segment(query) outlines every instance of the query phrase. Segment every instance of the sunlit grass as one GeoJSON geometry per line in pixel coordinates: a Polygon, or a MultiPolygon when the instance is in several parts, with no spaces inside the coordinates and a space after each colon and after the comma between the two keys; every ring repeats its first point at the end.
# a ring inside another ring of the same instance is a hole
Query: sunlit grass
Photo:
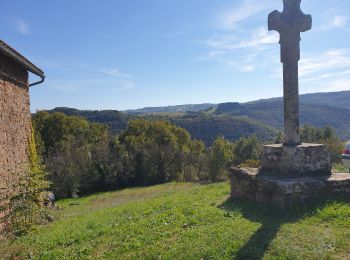
{"type": "Polygon", "coordinates": [[[264,257],[268,259],[311,259],[350,258],[350,204],[346,202],[335,202],[323,203],[296,211],[283,211],[240,200],[228,201],[229,185],[225,183],[206,185],[183,183],[171,183],[147,188],[138,188],[93,195],[85,198],[66,200],[59,202],[61,210],[53,213],[56,218],[55,222],[36,230],[12,243],[6,242],[0,243],[0,255],[4,258],[18,258],[71,259],[87,258],[120,259],[229,259],[234,258],[251,259],[264,257]]]}

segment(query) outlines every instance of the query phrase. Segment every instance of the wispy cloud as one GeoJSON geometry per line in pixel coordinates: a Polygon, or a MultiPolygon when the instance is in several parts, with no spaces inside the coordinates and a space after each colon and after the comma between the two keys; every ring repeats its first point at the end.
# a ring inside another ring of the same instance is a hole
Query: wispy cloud
{"type": "Polygon", "coordinates": [[[215,35],[205,42],[208,46],[218,50],[223,50],[225,51],[246,48],[256,48],[260,49],[267,45],[278,42],[278,34],[269,32],[263,28],[259,28],[250,34],[253,35],[247,39],[240,37],[237,35],[225,35],[219,36],[215,35]]]}
{"type": "Polygon", "coordinates": [[[61,92],[71,93],[76,92],[83,91],[89,89],[100,89],[105,86],[106,82],[101,78],[95,77],[88,77],[84,79],[73,78],[69,77],[63,77],[65,78],[54,79],[48,78],[48,80],[46,83],[48,88],[51,88],[61,92]]]}
{"type": "Polygon", "coordinates": [[[103,78],[91,78],[83,80],[77,79],[70,79],[56,80],[48,81],[47,84],[48,87],[56,90],[61,92],[70,93],[82,91],[86,90],[97,89],[100,91],[115,91],[113,90],[126,91],[131,90],[135,88],[135,84],[133,81],[125,79],[111,80],[107,80],[107,81],[103,78]]]}
{"type": "Polygon", "coordinates": [[[83,62],[71,61],[63,60],[65,61],[56,61],[52,63],[45,59],[41,61],[54,72],[65,77],[59,76],[54,77],[50,76],[46,82],[47,86],[52,89],[62,92],[70,93],[96,89],[100,91],[127,91],[135,88],[136,84],[131,75],[123,73],[118,69],[113,68],[105,69],[95,68],[87,63],[83,62]],[[79,75],[79,77],[75,76],[79,75]]]}
{"type": "Polygon", "coordinates": [[[322,53],[318,53],[311,56],[307,56],[300,60],[300,70],[299,75],[304,78],[309,77],[314,77],[315,74],[319,74],[323,72],[328,72],[325,74],[328,78],[331,75],[336,74],[342,72],[338,70],[346,71],[350,70],[350,49],[333,49],[322,53]]]}
{"type": "Polygon", "coordinates": [[[123,73],[118,69],[113,68],[111,69],[103,69],[99,71],[104,74],[110,76],[114,78],[115,78],[114,81],[113,85],[119,90],[130,90],[134,89],[136,85],[134,81],[131,79],[132,77],[131,75],[123,73]]]}
{"type": "Polygon", "coordinates": [[[306,53],[304,58],[300,60],[300,70],[299,68],[300,81],[308,84],[302,84],[312,92],[319,91],[324,92],[337,91],[350,90],[350,49],[332,49],[324,52],[306,53]]]}
{"type": "MultiPolygon", "coordinates": [[[[269,60],[267,57],[271,58],[271,53],[278,51],[278,47],[271,49],[274,43],[277,47],[278,39],[278,34],[276,33],[269,32],[264,28],[258,28],[243,35],[239,33],[232,35],[214,35],[204,43],[210,48],[208,53],[202,57],[202,60],[208,61],[213,60],[226,65],[229,68],[233,68],[242,72],[251,72],[265,65],[269,60]],[[252,35],[247,37],[244,35],[252,35]]],[[[277,57],[275,61],[278,61],[277,57]]]]}
{"type": "Polygon", "coordinates": [[[341,15],[334,15],[327,20],[326,24],[325,24],[318,29],[323,30],[329,30],[337,28],[345,28],[348,24],[349,16],[341,15]]]}
{"type": "Polygon", "coordinates": [[[228,10],[223,11],[218,14],[216,19],[216,23],[217,27],[222,29],[229,30],[237,29],[239,24],[247,20],[266,9],[266,5],[265,1],[249,0],[242,0],[241,3],[228,10]]]}
{"type": "Polygon", "coordinates": [[[339,80],[335,80],[329,83],[322,91],[330,91],[328,92],[335,91],[345,91],[350,90],[350,79],[337,79],[339,80]]]}
{"type": "Polygon", "coordinates": [[[104,74],[115,77],[120,78],[131,78],[131,76],[127,74],[121,73],[119,69],[111,68],[113,69],[103,69],[100,71],[104,74]]]}
{"type": "Polygon", "coordinates": [[[348,20],[348,16],[335,16],[332,22],[332,25],[335,27],[345,27],[347,24],[348,20]]]}
{"type": "Polygon", "coordinates": [[[201,61],[215,61],[224,65],[227,69],[231,69],[243,72],[252,72],[266,65],[269,60],[263,59],[275,52],[271,49],[272,43],[277,45],[279,36],[277,32],[268,32],[267,27],[251,28],[252,21],[259,19],[266,19],[266,13],[270,10],[276,9],[280,7],[282,3],[278,3],[274,0],[236,0],[234,6],[225,10],[217,12],[215,18],[215,28],[220,30],[203,42],[208,48],[208,52],[200,58],[201,61]]]}
{"type": "Polygon", "coordinates": [[[135,83],[133,81],[127,80],[123,80],[119,82],[118,81],[117,87],[118,89],[123,90],[131,90],[135,88],[135,83]]]}
{"type": "Polygon", "coordinates": [[[30,33],[30,28],[28,23],[23,20],[19,19],[15,19],[15,26],[17,30],[20,34],[24,34],[25,35],[30,33]]]}
{"type": "Polygon", "coordinates": [[[241,71],[244,72],[251,72],[255,70],[255,66],[253,65],[248,65],[250,64],[246,65],[245,65],[241,67],[241,71]]]}
{"type": "Polygon", "coordinates": [[[161,34],[157,34],[157,37],[163,38],[170,39],[178,38],[184,36],[188,34],[188,31],[182,30],[184,31],[178,31],[168,32],[161,34]]]}
{"type": "Polygon", "coordinates": [[[312,77],[302,78],[301,81],[303,82],[307,82],[318,81],[338,76],[350,75],[350,70],[346,70],[344,71],[329,73],[325,73],[318,76],[312,77]]]}

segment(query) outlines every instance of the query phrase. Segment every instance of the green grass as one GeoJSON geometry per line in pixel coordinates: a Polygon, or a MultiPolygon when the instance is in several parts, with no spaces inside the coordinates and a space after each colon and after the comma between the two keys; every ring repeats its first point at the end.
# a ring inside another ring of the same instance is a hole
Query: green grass
{"type": "Polygon", "coordinates": [[[171,183],[147,188],[138,188],[98,194],[83,198],[60,201],[61,210],[54,212],[56,220],[51,224],[37,229],[13,242],[4,241],[0,243],[0,258],[71,259],[100,258],[109,259],[262,259],[350,259],[350,203],[342,201],[323,203],[303,209],[292,211],[283,211],[240,200],[228,200],[230,186],[226,183],[207,185],[185,183],[171,183]]]}
{"type": "Polygon", "coordinates": [[[347,169],[343,164],[334,164],[332,170],[332,172],[337,173],[348,173],[349,171],[348,167],[347,169]]]}

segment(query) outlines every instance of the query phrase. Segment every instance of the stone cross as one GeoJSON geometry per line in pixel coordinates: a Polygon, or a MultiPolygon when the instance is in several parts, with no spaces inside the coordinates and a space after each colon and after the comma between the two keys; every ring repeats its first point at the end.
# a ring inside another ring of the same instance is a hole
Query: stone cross
{"type": "Polygon", "coordinates": [[[312,26],[312,19],[311,15],[306,15],[301,11],[300,6],[301,0],[283,0],[284,7],[283,12],[275,11],[270,14],[268,18],[268,29],[278,31],[280,35],[281,55],[281,61],[283,64],[283,76],[284,98],[284,120],[285,138],[284,145],[289,146],[296,146],[301,144],[299,129],[299,94],[298,71],[298,62],[300,59],[300,33],[310,30],[312,26]]]}

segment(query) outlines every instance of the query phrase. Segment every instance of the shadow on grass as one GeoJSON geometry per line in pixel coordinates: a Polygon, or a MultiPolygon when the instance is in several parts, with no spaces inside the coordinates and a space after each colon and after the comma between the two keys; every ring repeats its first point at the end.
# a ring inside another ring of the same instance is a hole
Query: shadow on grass
{"type": "Polygon", "coordinates": [[[253,222],[261,223],[261,227],[253,234],[249,240],[236,254],[232,256],[236,259],[262,259],[270,245],[276,236],[281,226],[288,223],[294,223],[314,213],[319,209],[321,210],[328,205],[336,202],[349,203],[350,199],[344,198],[335,198],[332,200],[320,200],[306,205],[297,209],[280,209],[275,207],[263,205],[250,201],[239,199],[229,199],[219,206],[221,208],[229,212],[238,212],[242,213],[243,217],[253,222]]]}

